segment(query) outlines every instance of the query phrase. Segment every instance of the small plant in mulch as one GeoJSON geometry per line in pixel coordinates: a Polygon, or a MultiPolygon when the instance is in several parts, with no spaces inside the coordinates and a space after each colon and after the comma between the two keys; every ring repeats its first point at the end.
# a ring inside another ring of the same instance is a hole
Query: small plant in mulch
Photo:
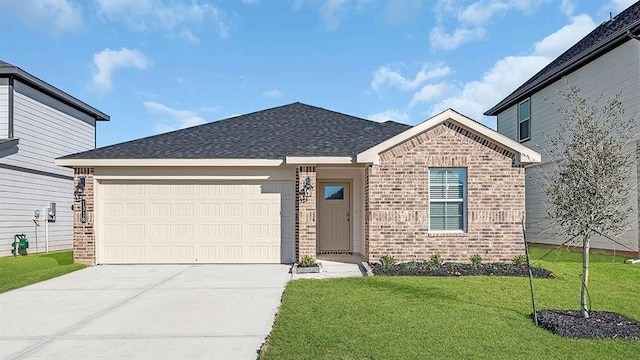
{"type": "MultiPolygon", "coordinates": [[[[397,263],[393,257],[386,255],[381,257],[379,262],[370,264],[375,275],[399,276],[464,276],[483,275],[506,276],[528,276],[528,269],[526,263],[526,259],[522,262],[519,257],[516,257],[513,262],[502,262],[484,263],[479,255],[472,256],[469,263],[444,262],[439,254],[433,254],[430,261],[413,261],[402,263],[397,263]]],[[[545,278],[551,278],[555,276],[551,271],[539,267],[531,268],[534,277],[545,278]]]]}
{"type": "Polygon", "coordinates": [[[583,339],[623,339],[640,340],[640,322],[617,313],[605,311],[589,311],[589,318],[583,318],[579,310],[542,310],[538,312],[538,325],[543,328],[563,337],[583,339]]]}

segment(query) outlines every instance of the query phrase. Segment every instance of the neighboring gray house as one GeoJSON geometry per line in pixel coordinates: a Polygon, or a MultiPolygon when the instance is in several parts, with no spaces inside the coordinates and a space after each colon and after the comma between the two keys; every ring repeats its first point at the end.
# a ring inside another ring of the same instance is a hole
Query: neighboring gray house
{"type": "MultiPolygon", "coordinates": [[[[603,23],[492,108],[487,111],[484,115],[497,116],[497,131],[543,154],[542,162],[527,168],[526,187],[527,236],[530,241],[542,243],[559,244],[561,240],[554,231],[546,228],[542,220],[545,215],[546,199],[542,188],[533,180],[536,176],[537,166],[549,170],[552,165],[544,153],[546,135],[552,135],[558,130],[558,123],[562,120],[557,108],[563,101],[559,95],[560,91],[567,90],[567,84],[578,86],[583,94],[595,99],[601,97],[605,100],[621,93],[621,100],[625,108],[625,116],[637,118],[640,130],[640,53],[640,42],[637,37],[640,32],[640,2],[637,2],[618,15],[603,23]]],[[[637,253],[639,248],[638,223],[640,219],[637,188],[640,177],[638,167],[634,165],[630,182],[634,186],[630,206],[634,207],[633,229],[625,234],[620,244],[601,238],[592,241],[592,246],[596,248],[637,253]]],[[[631,145],[630,152],[639,146],[637,142],[631,145]]]]}
{"type": "Polygon", "coordinates": [[[54,159],[61,156],[95,148],[96,121],[109,121],[109,116],[13,65],[0,61],[0,256],[10,255],[15,234],[25,234],[30,242],[29,253],[46,251],[47,243],[49,251],[72,248],[73,232],[73,170],[59,167],[54,164],[54,159]],[[40,213],[38,218],[33,219],[36,211],[40,213]],[[53,211],[55,206],[55,213],[48,216],[49,210],[53,211]]]}

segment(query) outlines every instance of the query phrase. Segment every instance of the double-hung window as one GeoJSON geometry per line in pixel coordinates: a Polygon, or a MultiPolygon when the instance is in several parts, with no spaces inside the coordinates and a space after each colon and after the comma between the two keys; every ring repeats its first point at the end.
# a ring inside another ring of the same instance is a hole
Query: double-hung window
{"type": "Polygon", "coordinates": [[[465,231],[466,213],[466,170],[462,168],[436,168],[429,171],[429,214],[430,231],[451,231],[456,232],[465,231]]]}
{"type": "Polygon", "coordinates": [[[522,142],[530,139],[531,121],[531,104],[530,99],[526,99],[518,104],[518,138],[520,142],[522,142]]]}

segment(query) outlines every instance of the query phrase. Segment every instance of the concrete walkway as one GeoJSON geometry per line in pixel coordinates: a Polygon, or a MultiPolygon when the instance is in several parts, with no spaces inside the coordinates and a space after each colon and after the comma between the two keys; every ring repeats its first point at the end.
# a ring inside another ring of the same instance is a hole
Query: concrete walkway
{"type": "Polygon", "coordinates": [[[361,257],[354,255],[320,255],[316,261],[321,264],[321,270],[319,273],[299,274],[292,274],[292,279],[322,279],[348,277],[361,277],[365,275],[361,266],[359,265],[362,261],[361,257]]]}
{"type": "Polygon", "coordinates": [[[0,359],[256,359],[256,352],[270,331],[286,283],[291,277],[287,265],[131,265],[93,267],[0,295],[0,359]]]}

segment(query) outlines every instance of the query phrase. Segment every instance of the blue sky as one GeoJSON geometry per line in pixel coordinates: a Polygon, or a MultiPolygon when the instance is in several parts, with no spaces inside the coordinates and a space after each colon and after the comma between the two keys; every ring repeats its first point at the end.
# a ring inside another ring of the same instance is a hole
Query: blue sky
{"type": "Polygon", "coordinates": [[[0,0],[2,35],[0,59],[15,65],[110,115],[111,121],[98,124],[97,146],[103,146],[298,101],[377,121],[393,120],[409,124],[416,124],[450,107],[492,127],[496,121],[481,114],[488,109],[603,21],[625,9],[636,0],[437,0],[431,1],[403,0],[0,0]]]}

